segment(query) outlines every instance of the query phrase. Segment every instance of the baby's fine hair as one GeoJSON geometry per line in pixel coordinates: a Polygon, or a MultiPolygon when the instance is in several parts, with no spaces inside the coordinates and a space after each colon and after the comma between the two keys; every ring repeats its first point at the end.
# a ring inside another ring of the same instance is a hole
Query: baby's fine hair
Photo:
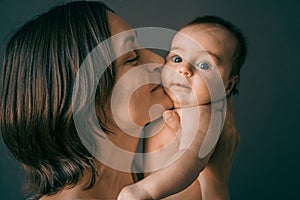
{"type": "MultiPolygon", "coordinates": [[[[223,29],[228,32],[236,39],[238,44],[236,50],[235,55],[235,59],[233,63],[232,69],[230,74],[230,78],[235,76],[236,75],[240,75],[240,70],[245,61],[247,53],[247,43],[245,37],[239,28],[228,21],[219,17],[215,16],[200,16],[202,17],[198,17],[184,25],[179,29],[182,29],[189,26],[196,25],[204,24],[209,25],[217,26],[222,29],[223,29]]],[[[239,81],[239,77],[238,79],[234,87],[233,86],[232,94],[238,94],[239,92],[237,88],[237,84],[239,81]]]]}

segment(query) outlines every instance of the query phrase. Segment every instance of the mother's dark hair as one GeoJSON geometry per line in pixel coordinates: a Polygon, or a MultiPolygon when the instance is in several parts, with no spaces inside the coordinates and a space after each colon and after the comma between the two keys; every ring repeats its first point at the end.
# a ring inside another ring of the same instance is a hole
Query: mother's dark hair
{"type": "MultiPolygon", "coordinates": [[[[72,90],[77,71],[88,53],[102,41],[110,37],[110,31],[106,11],[113,11],[101,2],[90,2],[80,1],[58,6],[27,23],[16,32],[10,40],[7,46],[1,73],[0,92],[0,124],[3,140],[16,159],[22,163],[27,175],[25,186],[26,191],[38,197],[43,195],[56,193],[66,186],[74,186],[78,181],[84,170],[90,170],[91,178],[85,189],[93,187],[97,173],[93,157],[82,144],[75,129],[72,111],[72,90]]],[[[97,92],[96,101],[100,102],[100,108],[108,98],[114,81],[114,71],[112,67],[112,70],[106,70],[99,83],[102,92],[97,92]]],[[[103,53],[106,58],[111,53],[111,48],[107,45],[103,53]]]]}

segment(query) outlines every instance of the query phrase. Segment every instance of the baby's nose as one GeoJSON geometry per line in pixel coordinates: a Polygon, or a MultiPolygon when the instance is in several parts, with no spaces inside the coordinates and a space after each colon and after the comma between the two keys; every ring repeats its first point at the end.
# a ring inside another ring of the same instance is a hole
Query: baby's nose
{"type": "Polygon", "coordinates": [[[182,63],[178,69],[179,74],[180,74],[185,77],[188,78],[192,76],[193,76],[193,66],[192,66],[188,63],[182,63]]]}

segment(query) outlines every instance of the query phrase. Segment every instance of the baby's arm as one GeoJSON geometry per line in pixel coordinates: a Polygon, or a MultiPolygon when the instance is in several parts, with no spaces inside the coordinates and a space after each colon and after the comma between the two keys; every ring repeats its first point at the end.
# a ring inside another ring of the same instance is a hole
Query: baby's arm
{"type": "Polygon", "coordinates": [[[215,150],[209,162],[204,170],[200,174],[198,178],[201,186],[202,196],[203,200],[209,199],[221,200],[225,200],[230,199],[229,196],[228,182],[232,161],[238,145],[240,141],[240,137],[235,125],[232,107],[232,98],[230,95],[227,99],[226,117],[223,129],[218,142],[215,150]]]}

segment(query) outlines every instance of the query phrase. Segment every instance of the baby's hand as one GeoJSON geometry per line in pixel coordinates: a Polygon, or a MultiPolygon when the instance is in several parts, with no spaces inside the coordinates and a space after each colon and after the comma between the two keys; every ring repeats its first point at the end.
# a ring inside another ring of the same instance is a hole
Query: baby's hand
{"type": "Polygon", "coordinates": [[[119,194],[117,200],[151,200],[152,198],[150,194],[143,188],[138,186],[137,184],[132,184],[134,185],[130,185],[123,188],[119,194]]]}
{"type": "Polygon", "coordinates": [[[178,133],[177,132],[180,128],[180,119],[176,111],[168,110],[163,113],[163,118],[165,122],[167,127],[173,131],[174,133],[178,133]]]}

